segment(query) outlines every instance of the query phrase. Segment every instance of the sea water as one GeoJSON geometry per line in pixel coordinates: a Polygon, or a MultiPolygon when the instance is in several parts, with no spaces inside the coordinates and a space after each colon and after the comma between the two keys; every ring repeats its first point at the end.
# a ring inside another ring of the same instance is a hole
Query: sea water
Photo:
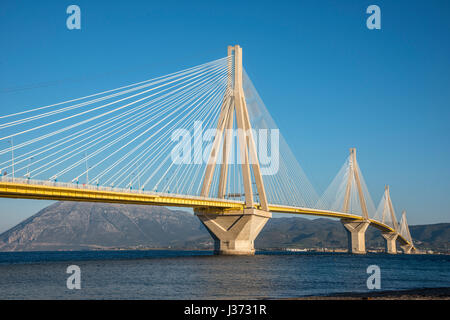
{"type": "Polygon", "coordinates": [[[325,295],[341,292],[368,292],[367,279],[371,276],[367,268],[372,265],[378,266],[380,271],[380,290],[394,290],[435,287],[450,287],[450,255],[397,255],[377,254],[355,255],[340,253],[280,252],[259,252],[254,256],[214,256],[211,251],[138,250],[130,251],[0,252],[0,299],[242,299],[283,298],[313,295],[325,295]],[[67,272],[67,268],[73,264],[79,267],[80,289],[68,289],[67,280],[72,274],[67,272]]]}

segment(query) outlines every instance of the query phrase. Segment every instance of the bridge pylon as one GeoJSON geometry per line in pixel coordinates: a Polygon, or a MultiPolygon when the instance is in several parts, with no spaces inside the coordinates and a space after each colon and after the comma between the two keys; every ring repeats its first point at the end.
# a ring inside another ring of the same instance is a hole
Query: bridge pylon
{"type": "Polygon", "coordinates": [[[207,228],[214,240],[216,254],[237,255],[254,255],[254,241],[261,230],[271,216],[268,205],[266,194],[258,160],[255,141],[253,135],[245,98],[242,82],[243,69],[242,64],[242,48],[238,45],[228,47],[228,56],[233,58],[229,61],[229,73],[228,87],[224,96],[221,110],[218,120],[216,132],[208,162],[206,168],[202,186],[201,195],[205,197],[210,196],[210,190],[220,148],[223,144],[218,192],[217,197],[224,198],[226,193],[229,161],[229,155],[231,150],[233,123],[236,117],[237,136],[239,141],[239,152],[241,163],[245,200],[244,210],[240,211],[209,208],[199,208],[195,210],[195,214],[207,228]],[[252,172],[260,204],[256,203],[252,186],[252,172]]]}
{"type": "Polygon", "coordinates": [[[383,231],[382,236],[385,240],[385,249],[386,253],[391,254],[396,254],[397,252],[396,245],[396,241],[399,235],[398,232],[398,226],[394,210],[391,199],[388,185],[385,186],[384,203],[382,215],[382,223],[385,225],[389,214],[392,225],[393,231],[383,231]]]}
{"type": "Polygon", "coordinates": [[[356,158],[356,148],[350,148],[349,169],[343,207],[342,211],[348,214],[351,200],[351,191],[353,187],[357,188],[358,197],[362,212],[362,220],[356,220],[340,219],[347,233],[348,237],[348,252],[356,254],[366,254],[365,239],[365,232],[370,224],[368,216],[368,212],[364,196],[357,163],[356,158]]]}
{"type": "Polygon", "coordinates": [[[406,218],[406,211],[403,211],[399,229],[399,233],[406,241],[406,243],[403,243],[401,246],[402,249],[404,254],[408,254],[415,253],[416,249],[414,246],[412,238],[410,233],[408,224],[406,218]]]}

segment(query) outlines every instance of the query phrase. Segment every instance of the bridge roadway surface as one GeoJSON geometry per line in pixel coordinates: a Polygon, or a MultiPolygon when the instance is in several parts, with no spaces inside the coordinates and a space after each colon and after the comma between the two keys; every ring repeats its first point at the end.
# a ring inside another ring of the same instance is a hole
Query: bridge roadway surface
{"type": "MultiPolygon", "coordinates": [[[[179,207],[202,208],[206,207],[227,210],[238,210],[243,211],[245,202],[233,200],[182,195],[166,193],[123,189],[89,185],[79,185],[71,183],[43,181],[39,180],[29,180],[21,178],[10,178],[0,177],[0,197],[5,198],[11,198],[68,201],[112,203],[168,206],[179,207]]],[[[269,210],[273,212],[291,214],[298,214],[354,220],[364,220],[361,216],[347,213],[311,208],[296,207],[273,204],[269,204],[269,210]]],[[[381,222],[369,218],[370,225],[371,225],[383,232],[395,232],[391,227],[381,222]]],[[[402,245],[411,243],[399,234],[398,239],[402,245]]]]}

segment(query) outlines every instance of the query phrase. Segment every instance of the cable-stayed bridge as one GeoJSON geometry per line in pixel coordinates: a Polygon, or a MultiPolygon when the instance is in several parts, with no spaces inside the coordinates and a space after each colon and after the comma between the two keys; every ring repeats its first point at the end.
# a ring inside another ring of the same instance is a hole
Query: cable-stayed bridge
{"type": "Polygon", "coordinates": [[[255,239],[273,212],[340,218],[347,232],[350,252],[365,253],[365,232],[369,225],[378,228],[386,242],[386,253],[397,253],[396,241],[400,241],[404,254],[415,250],[404,212],[398,224],[387,185],[379,206],[375,208],[356,158],[356,150],[352,148],[346,161],[323,195],[319,197],[274,122],[242,66],[242,48],[237,46],[228,46],[228,55],[223,58],[163,76],[70,100],[0,116],[0,170],[0,197],[173,206],[192,208],[214,238],[216,252],[223,254],[253,254],[255,239]]]}

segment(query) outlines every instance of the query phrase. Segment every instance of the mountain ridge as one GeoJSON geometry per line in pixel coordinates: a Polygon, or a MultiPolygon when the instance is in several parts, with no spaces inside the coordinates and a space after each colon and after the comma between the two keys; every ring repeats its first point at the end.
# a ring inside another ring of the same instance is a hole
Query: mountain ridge
{"type": "MultiPolygon", "coordinates": [[[[114,204],[68,202],[56,202],[33,215],[0,235],[0,251],[82,250],[158,248],[193,249],[212,249],[214,243],[207,230],[193,214],[182,210],[169,209],[164,207],[114,204]]],[[[347,236],[344,228],[339,221],[326,218],[308,219],[301,217],[271,218],[255,241],[255,249],[316,248],[345,249],[347,245],[347,236]]],[[[450,240],[450,223],[439,223],[437,224],[410,226],[411,233],[417,247],[421,249],[447,251],[450,240]]],[[[366,233],[366,247],[371,248],[384,248],[384,243],[379,230],[370,227],[366,233]]]]}

